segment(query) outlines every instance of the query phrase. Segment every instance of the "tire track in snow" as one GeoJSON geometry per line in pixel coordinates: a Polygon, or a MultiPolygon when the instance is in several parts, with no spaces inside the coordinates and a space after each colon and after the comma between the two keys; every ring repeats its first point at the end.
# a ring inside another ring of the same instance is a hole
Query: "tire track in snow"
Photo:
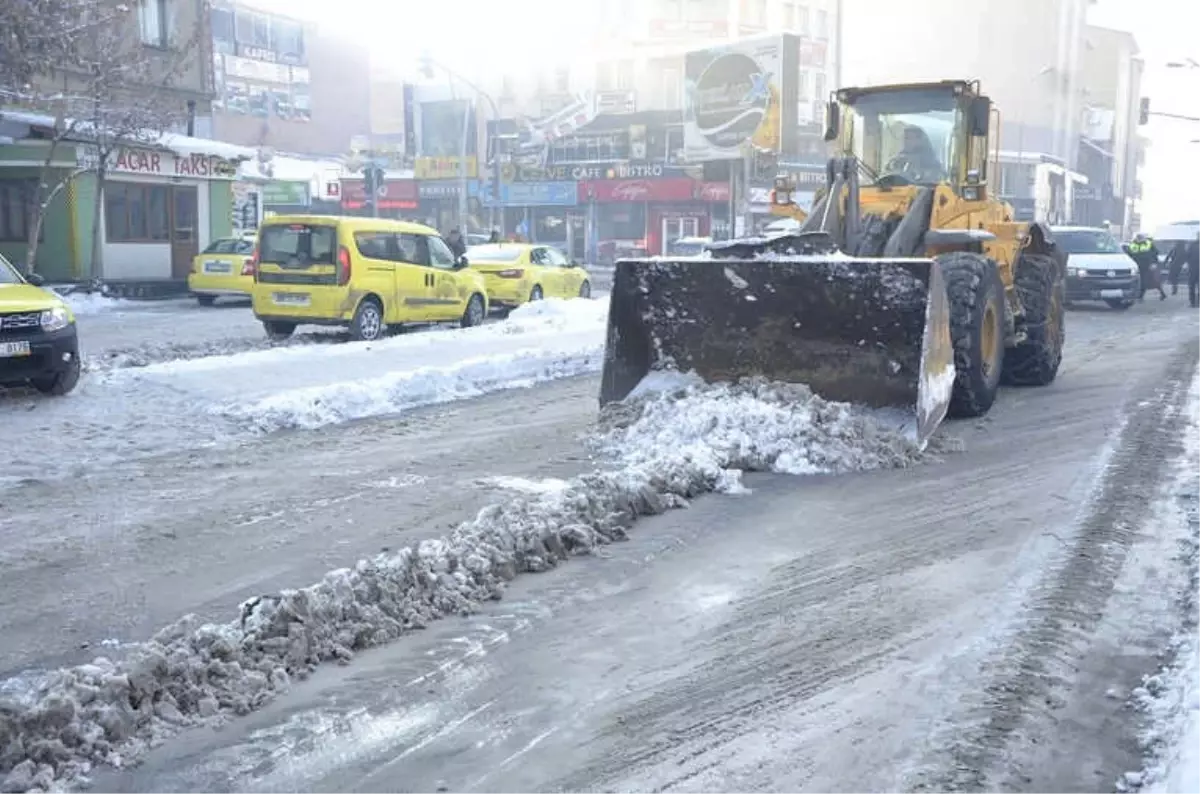
{"type": "Polygon", "coordinates": [[[1194,340],[1181,347],[1172,357],[1163,379],[1135,391],[1127,404],[1127,420],[1114,454],[1101,479],[1097,494],[1080,523],[1077,536],[1067,544],[1067,558],[1052,572],[1026,609],[1026,623],[1019,629],[985,688],[976,724],[959,725],[943,760],[943,773],[924,780],[914,787],[918,791],[996,790],[992,775],[1003,761],[1009,743],[1033,717],[1053,719],[1060,687],[1070,680],[1081,646],[1075,642],[1096,629],[1121,567],[1159,486],[1160,479],[1170,460],[1182,453],[1181,432],[1186,419],[1182,411],[1200,355],[1200,343],[1194,340]]]}

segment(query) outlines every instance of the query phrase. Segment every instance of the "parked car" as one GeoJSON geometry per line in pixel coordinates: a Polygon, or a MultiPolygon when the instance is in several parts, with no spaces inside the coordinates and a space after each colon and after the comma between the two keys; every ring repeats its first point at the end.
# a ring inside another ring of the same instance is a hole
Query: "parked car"
{"type": "Polygon", "coordinates": [[[483,274],[488,293],[489,304],[500,309],[510,309],[527,302],[549,297],[567,298],[591,296],[591,278],[587,270],[553,246],[525,243],[497,243],[469,247],[465,255],[471,269],[483,274]]]}
{"type": "Polygon", "coordinates": [[[254,284],[253,254],[256,238],[252,236],[216,239],[200,254],[193,258],[192,269],[188,276],[188,288],[202,306],[211,306],[220,296],[246,297],[250,295],[254,284]]]}
{"type": "Polygon", "coordinates": [[[455,256],[436,230],[416,223],[388,219],[307,215],[278,215],[267,219],[259,229],[258,243],[253,256],[254,280],[252,299],[254,312],[271,338],[288,338],[300,324],[347,327],[354,339],[373,340],[384,336],[389,327],[412,323],[458,322],[464,327],[482,324],[488,311],[487,291],[483,275],[467,267],[467,259],[455,256]]]}
{"type": "Polygon", "coordinates": [[[41,279],[35,275],[23,276],[0,254],[0,386],[30,386],[45,394],[64,395],[73,390],[78,382],[81,370],[77,329],[74,316],[70,308],[60,297],[41,287],[41,279]]]}
{"type": "Polygon", "coordinates": [[[1114,309],[1125,310],[1135,304],[1140,292],[1140,277],[1137,265],[1124,251],[1119,243],[1106,229],[1099,227],[1064,227],[1052,227],[1052,233],[1057,244],[1068,255],[1066,279],[1066,299],[1068,303],[1078,301],[1103,301],[1114,309]]]}

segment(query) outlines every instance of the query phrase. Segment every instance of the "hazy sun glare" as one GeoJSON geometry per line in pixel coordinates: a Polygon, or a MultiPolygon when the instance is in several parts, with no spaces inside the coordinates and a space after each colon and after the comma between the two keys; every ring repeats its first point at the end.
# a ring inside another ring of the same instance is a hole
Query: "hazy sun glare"
{"type": "Polygon", "coordinates": [[[444,0],[387,2],[372,0],[251,0],[252,4],[271,11],[313,21],[323,30],[338,34],[369,48],[378,62],[403,73],[413,72],[423,50],[459,73],[476,77],[503,71],[526,73],[544,65],[547,70],[578,55],[580,41],[585,40],[594,3],[590,0],[504,0],[444,0]]]}

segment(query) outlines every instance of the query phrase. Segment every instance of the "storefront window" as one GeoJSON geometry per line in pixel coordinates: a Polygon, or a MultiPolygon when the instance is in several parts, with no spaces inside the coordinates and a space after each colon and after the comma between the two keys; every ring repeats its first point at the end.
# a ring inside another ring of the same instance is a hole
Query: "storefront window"
{"type": "Polygon", "coordinates": [[[29,210],[29,199],[36,183],[32,180],[0,181],[0,242],[26,242],[28,237],[29,210]]]}
{"type": "Polygon", "coordinates": [[[169,224],[167,194],[168,186],[113,183],[106,185],[104,191],[105,217],[107,242],[165,242],[169,239],[168,228],[169,224]]]}
{"type": "Polygon", "coordinates": [[[608,206],[602,205],[598,206],[599,226],[600,239],[643,239],[646,234],[646,212],[644,204],[630,204],[608,206]]]}

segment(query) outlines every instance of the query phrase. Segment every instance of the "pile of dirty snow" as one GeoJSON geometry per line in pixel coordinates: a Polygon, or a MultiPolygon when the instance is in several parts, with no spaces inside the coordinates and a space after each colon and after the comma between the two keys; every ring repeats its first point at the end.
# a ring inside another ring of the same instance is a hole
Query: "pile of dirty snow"
{"type": "Polygon", "coordinates": [[[820,400],[805,388],[758,382],[712,387],[657,376],[626,402],[608,408],[594,442],[607,459],[604,469],[532,490],[517,482],[494,483],[515,492],[443,537],[360,561],[351,568],[332,571],[313,586],[250,599],[229,623],[200,625],[191,615],[164,629],[117,661],[106,659],[0,685],[0,773],[3,791],[44,790],[68,780],[78,785],[96,763],[119,765],[135,762],[148,748],[185,726],[215,722],[259,708],[324,662],[348,662],[360,650],[386,643],[441,617],[468,613],[503,594],[507,583],[520,573],[546,571],[572,556],[623,538],[638,517],[688,505],[687,499],[716,490],[738,490],[740,471],[834,472],[913,464],[925,455],[899,432],[886,429],[849,406],[820,400]]]}
{"type": "Polygon", "coordinates": [[[326,332],[299,333],[289,338],[275,340],[264,337],[258,338],[237,338],[191,342],[154,342],[132,347],[110,348],[94,353],[84,353],[83,366],[86,372],[101,373],[119,369],[142,368],[166,362],[184,361],[280,348],[299,347],[318,344],[338,344],[347,342],[349,337],[341,334],[326,332]]]}

